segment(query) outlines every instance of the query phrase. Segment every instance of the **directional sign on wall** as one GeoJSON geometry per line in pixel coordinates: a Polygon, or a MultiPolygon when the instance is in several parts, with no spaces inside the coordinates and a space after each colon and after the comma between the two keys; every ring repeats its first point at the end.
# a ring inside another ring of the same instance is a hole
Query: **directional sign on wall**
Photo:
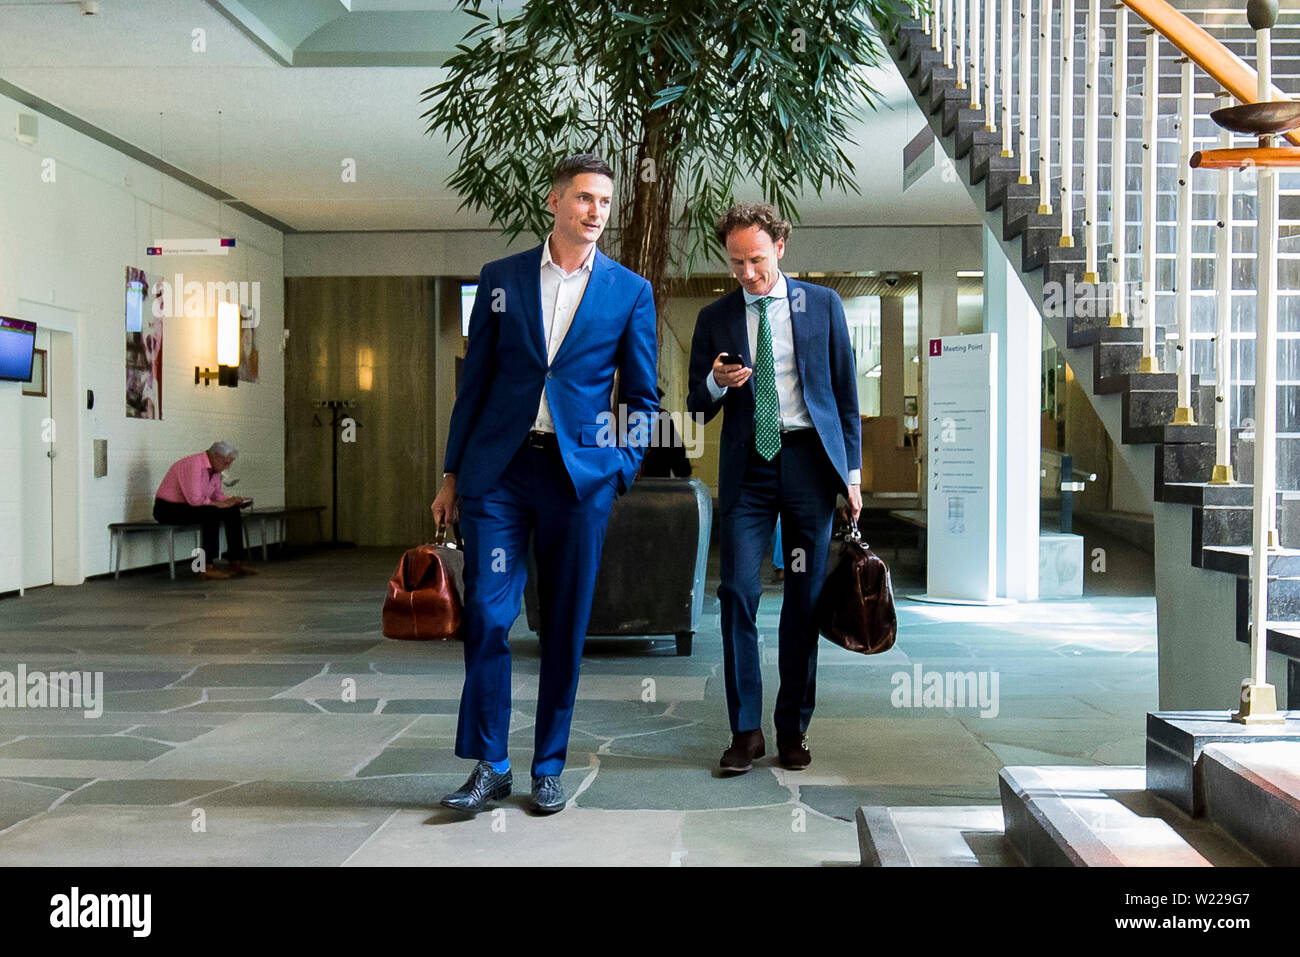
{"type": "Polygon", "coordinates": [[[235,238],[203,238],[199,239],[156,239],[154,244],[146,248],[147,255],[153,256],[164,255],[184,255],[188,256],[207,255],[227,255],[236,244],[235,238]]]}

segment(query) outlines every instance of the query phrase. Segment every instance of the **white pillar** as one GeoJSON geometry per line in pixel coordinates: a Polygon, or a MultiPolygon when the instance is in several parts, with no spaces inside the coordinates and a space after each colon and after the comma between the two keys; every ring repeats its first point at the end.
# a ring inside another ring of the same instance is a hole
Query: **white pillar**
{"type": "Polygon", "coordinates": [[[1038,599],[1040,467],[1040,385],[1042,337],[1042,317],[992,232],[984,227],[984,333],[997,333],[998,369],[997,421],[998,425],[997,514],[997,595],[1026,602],[1038,599]]]}

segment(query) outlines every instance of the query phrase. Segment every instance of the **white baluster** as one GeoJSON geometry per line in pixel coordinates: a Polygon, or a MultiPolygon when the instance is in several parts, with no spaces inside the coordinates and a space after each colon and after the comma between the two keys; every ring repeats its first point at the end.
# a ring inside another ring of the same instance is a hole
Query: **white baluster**
{"type": "MultiPolygon", "coordinates": [[[[1229,169],[1220,173],[1216,209],[1216,327],[1215,350],[1216,384],[1216,460],[1210,484],[1235,484],[1231,458],[1232,366],[1231,320],[1232,316],[1233,172],[1229,169]]],[[[1232,148],[1232,134],[1221,128],[1218,146],[1223,149],[1232,148]]],[[[1220,107],[1229,107],[1233,99],[1226,93],[1221,93],[1220,107]]]]}
{"type": "Polygon", "coordinates": [[[1099,65],[1101,41],[1100,0],[1089,0],[1086,31],[1085,94],[1084,187],[1085,199],[1085,267],[1084,282],[1095,286],[1099,283],[1097,250],[1098,220],[1097,180],[1098,174],[1099,65]]]}
{"type": "Polygon", "coordinates": [[[1140,372],[1160,372],[1154,346],[1156,246],[1155,231],[1157,132],[1156,126],[1159,78],[1158,55],[1158,35],[1149,28],[1146,32],[1146,54],[1143,87],[1146,92],[1144,99],[1141,254],[1141,293],[1139,321],[1143,330],[1143,348],[1139,368],[1140,372]]]}
{"type": "Polygon", "coordinates": [[[988,0],[988,6],[984,20],[984,31],[985,67],[984,90],[985,128],[988,132],[996,130],[996,103],[997,97],[996,80],[997,52],[995,42],[995,23],[994,14],[997,0],[988,0]]]}
{"type": "Polygon", "coordinates": [[[981,88],[980,71],[980,0],[970,0],[969,41],[970,49],[969,84],[971,97],[969,105],[972,110],[980,110],[980,92],[981,88]]]}
{"type": "Polygon", "coordinates": [[[1039,27],[1039,48],[1038,61],[1039,65],[1038,104],[1040,205],[1037,211],[1041,214],[1050,214],[1052,210],[1050,194],[1051,170],[1051,136],[1052,114],[1051,106],[1052,46],[1052,0],[1041,0],[1039,27]]]}
{"type": "Polygon", "coordinates": [[[1002,97],[1001,101],[1002,143],[1001,156],[1008,157],[1013,156],[1012,149],[1011,96],[1012,90],[1011,0],[1000,0],[1001,4],[1000,40],[1001,46],[1001,81],[1002,97]]]}
{"type": "Polygon", "coordinates": [[[967,51],[966,46],[966,16],[967,0],[955,0],[956,10],[955,44],[956,50],[956,60],[955,64],[956,76],[956,89],[961,90],[966,88],[967,51]]]}
{"type": "Polygon", "coordinates": [[[1032,61],[1031,34],[1031,8],[1032,0],[1022,0],[1019,12],[1020,42],[1019,74],[1017,95],[1018,99],[1019,123],[1018,139],[1020,168],[1019,173],[1019,183],[1024,186],[1032,183],[1030,167],[1031,152],[1030,125],[1030,77],[1032,61]]]}
{"type": "Polygon", "coordinates": [[[952,70],[954,65],[953,46],[953,24],[954,4],[958,0],[943,0],[944,8],[944,67],[952,70]]]}
{"type": "Polygon", "coordinates": [[[1061,81],[1060,109],[1061,117],[1061,157],[1060,170],[1061,228],[1059,244],[1062,248],[1074,246],[1072,197],[1074,149],[1073,128],[1073,96],[1074,0],[1063,0],[1062,7],[1060,57],[1061,81]]]}
{"type": "Polygon", "coordinates": [[[944,4],[948,0],[930,0],[934,5],[931,12],[932,27],[931,36],[932,49],[938,52],[941,48],[941,43],[942,29],[941,16],[944,4]]]}
{"type": "MultiPolygon", "coordinates": [[[[1257,303],[1255,360],[1255,434],[1253,472],[1253,520],[1251,571],[1252,609],[1251,620],[1251,675],[1242,685],[1239,710],[1232,718],[1243,723],[1279,723],[1284,720],[1277,710],[1275,689],[1267,681],[1268,558],[1278,544],[1275,526],[1276,434],[1277,219],[1278,215],[1277,185],[1274,170],[1266,167],[1257,168],[1257,303]]],[[[1271,101],[1271,26],[1276,16],[1276,6],[1271,16],[1252,1],[1247,7],[1248,18],[1256,28],[1258,69],[1257,100],[1271,101]]],[[[1272,136],[1260,136],[1260,147],[1276,145],[1272,136]]]]}
{"type": "Polygon", "coordinates": [[[1126,225],[1127,112],[1128,8],[1121,2],[1116,4],[1115,51],[1113,67],[1111,182],[1111,226],[1112,238],[1110,264],[1113,302],[1110,326],[1125,327],[1126,299],[1127,238],[1126,225]]]}
{"type": "Polygon", "coordinates": [[[1175,425],[1196,424],[1191,404],[1191,377],[1192,355],[1191,330],[1191,280],[1192,192],[1190,179],[1192,146],[1194,82],[1193,65],[1190,59],[1184,57],[1181,62],[1180,127],[1180,146],[1176,211],[1176,263],[1175,278],[1179,360],[1177,370],[1177,405],[1173,421],[1175,425]]]}

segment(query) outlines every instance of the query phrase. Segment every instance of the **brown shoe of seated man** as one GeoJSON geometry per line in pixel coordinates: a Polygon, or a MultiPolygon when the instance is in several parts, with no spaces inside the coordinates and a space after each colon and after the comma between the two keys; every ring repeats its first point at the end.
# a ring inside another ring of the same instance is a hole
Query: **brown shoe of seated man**
{"type": "Polygon", "coordinates": [[[778,756],[778,762],[780,766],[788,770],[802,770],[808,767],[811,762],[811,754],[807,746],[808,735],[792,732],[782,732],[778,730],[777,734],[778,756]]]}
{"type": "Polygon", "coordinates": [[[765,743],[761,728],[750,731],[733,733],[731,746],[722,754],[720,766],[724,772],[741,773],[751,770],[753,761],[765,755],[765,743]]]}
{"type": "Polygon", "coordinates": [[[231,575],[238,577],[256,575],[257,571],[255,568],[240,561],[231,560],[228,564],[228,570],[231,575]]]}
{"type": "Polygon", "coordinates": [[[224,580],[234,577],[230,572],[214,567],[210,567],[198,575],[201,581],[217,580],[224,580]]]}

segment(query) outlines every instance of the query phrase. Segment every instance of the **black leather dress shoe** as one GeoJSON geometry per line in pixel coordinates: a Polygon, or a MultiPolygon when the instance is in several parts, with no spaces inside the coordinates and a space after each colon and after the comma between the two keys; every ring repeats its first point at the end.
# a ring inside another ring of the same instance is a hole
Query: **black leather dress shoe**
{"type": "Polygon", "coordinates": [[[502,774],[494,771],[489,763],[481,760],[477,764],[464,785],[460,789],[445,796],[441,801],[442,806],[469,813],[476,813],[482,810],[489,801],[500,800],[510,796],[512,784],[512,773],[508,770],[502,774]]]}
{"type": "Polygon", "coordinates": [[[566,798],[560,781],[560,777],[556,775],[546,775],[532,778],[532,788],[531,803],[533,811],[540,814],[551,814],[562,810],[566,804],[566,798]]]}
{"type": "Polygon", "coordinates": [[[761,729],[755,729],[750,731],[733,733],[731,744],[724,752],[720,761],[720,767],[724,773],[733,774],[743,773],[752,769],[753,761],[765,755],[765,742],[761,729]]]}
{"type": "Polygon", "coordinates": [[[811,754],[808,748],[808,737],[807,733],[789,732],[783,732],[778,729],[777,735],[778,751],[778,762],[780,766],[788,770],[802,770],[808,767],[811,762],[811,754]]]}

